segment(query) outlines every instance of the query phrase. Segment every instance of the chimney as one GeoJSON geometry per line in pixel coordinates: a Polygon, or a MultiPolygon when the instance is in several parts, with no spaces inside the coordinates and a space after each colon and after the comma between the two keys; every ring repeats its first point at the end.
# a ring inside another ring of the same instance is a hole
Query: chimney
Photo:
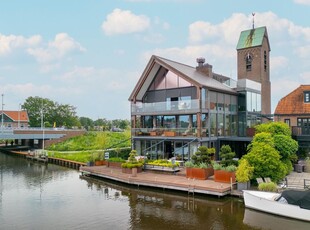
{"type": "Polygon", "coordinates": [[[204,64],[205,62],[205,58],[199,57],[201,58],[197,58],[196,60],[198,64],[198,67],[197,65],[196,70],[212,78],[213,76],[212,69],[212,65],[208,64],[209,63],[204,64]]]}

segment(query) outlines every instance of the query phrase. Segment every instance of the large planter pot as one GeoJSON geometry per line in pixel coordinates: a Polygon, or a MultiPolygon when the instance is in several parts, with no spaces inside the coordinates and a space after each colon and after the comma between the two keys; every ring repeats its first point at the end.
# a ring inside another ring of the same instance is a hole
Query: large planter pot
{"type": "Polygon", "coordinates": [[[120,162],[108,162],[108,167],[110,167],[121,168],[121,164],[123,163],[120,162]]]}
{"type": "Polygon", "coordinates": [[[195,179],[204,180],[208,179],[210,176],[214,175],[214,171],[213,168],[186,168],[186,177],[189,178],[195,179]]]}
{"type": "MultiPolygon", "coordinates": [[[[133,173],[133,170],[131,170],[135,168],[122,168],[122,173],[131,174],[133,173]]],[[[139,167],[134,169],[137,169],[137,173],[141,173],[142,171],[142,167],[139,167]]]]}
{"type": "Polygon", "coordinates": [[[95,161],[95,166],[100,166],[105,165],[105,161],[103,160],[97,160],[99,161],[95,161]]]}
{"type": "Polygon", "coordinates": [[[241,190],[246,190],[250,189],[250,181],[246,182],[237,182],[237,190],[243,191],[241,190]]]}
{"type": "Polygon", "coordinates": [[[223,170],[214,170],[214,180],[215,182],[228,183],[235,183],[236,181],[235,176],[235,172],[231,172],[223,170]]]}
{"type": "Polygon", "coordinates": [[[176,136],[176,132],[172,131],[164,131],[164,136],[167,136],[172,137],[176,136]]]}

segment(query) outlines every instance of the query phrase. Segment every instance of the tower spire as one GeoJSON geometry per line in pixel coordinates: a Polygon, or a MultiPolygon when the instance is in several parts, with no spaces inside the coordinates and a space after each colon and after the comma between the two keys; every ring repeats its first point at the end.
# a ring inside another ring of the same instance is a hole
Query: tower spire
{"type": "Polygon", "coordinates": [[[253,19],[252,20],[252,29],[254,29],[254,18],[255,14],[256,13],[252,12],[253,19]]]}

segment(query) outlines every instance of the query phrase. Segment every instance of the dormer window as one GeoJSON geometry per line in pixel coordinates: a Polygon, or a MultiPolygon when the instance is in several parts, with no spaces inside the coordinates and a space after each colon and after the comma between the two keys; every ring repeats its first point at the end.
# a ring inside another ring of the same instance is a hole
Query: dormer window
{"type": "Polygon", "coordinates": [[[252,67],[252,59],[253,59],[251,54],[249,53],[248,53],[245,58],[246,64],[246,71],[251,71],[252,67]]]}
{"type": "Polygon", "coordinates": [[[304,102],[306,103],[310,103],[310,91],[305,91],[304,94],[304,102]]]}

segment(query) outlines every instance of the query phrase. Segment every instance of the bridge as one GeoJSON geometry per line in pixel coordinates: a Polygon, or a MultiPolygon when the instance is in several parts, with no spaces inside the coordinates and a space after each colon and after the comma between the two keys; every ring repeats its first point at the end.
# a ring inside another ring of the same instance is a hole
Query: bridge
{"type": "Polygon", "coordinates": [[[86,131],[82,129],[74,129],[52,128],[16,128],[0,127],[0,140],[9,140],[14,142],[6,144],[12,144],[19,145],[42,148],[42,147],[51,145],[51,144],[63,141],[68,138],[84,134],[86,131]]]}

